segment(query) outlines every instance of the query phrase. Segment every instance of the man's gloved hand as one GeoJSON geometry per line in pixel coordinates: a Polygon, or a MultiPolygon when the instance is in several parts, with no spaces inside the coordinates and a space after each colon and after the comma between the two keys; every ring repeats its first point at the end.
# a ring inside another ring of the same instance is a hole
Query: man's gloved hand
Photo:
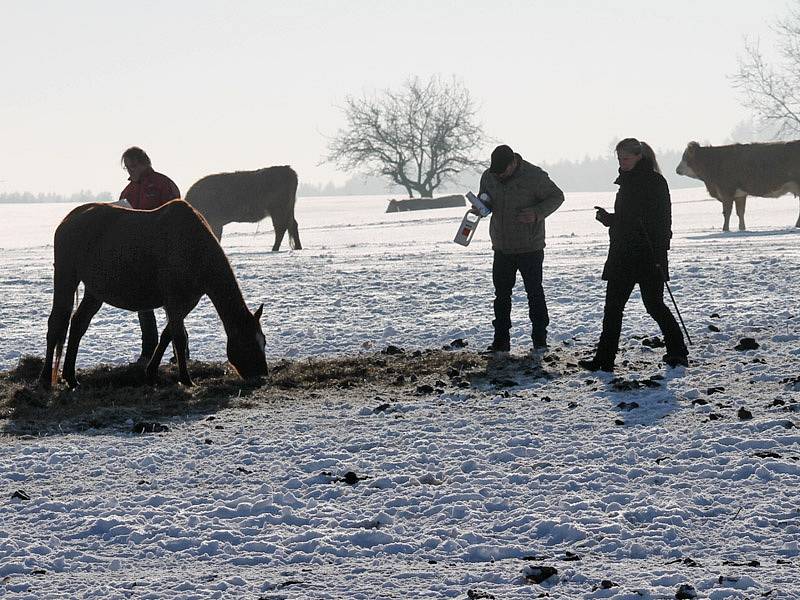
{"type": "Polygon", "coordinates": [[[537,223],[544,219],[540,215],[535,209],[531,208],[524,208],[519,211],[517,216],[517,220],[522,223],[531,224],[537,223]]]}
{"type": "Polygon", "coordinates": [[[613,215],[605,210],[604,208],[597,206],[593,207],[597,210],[595,218],[606,227],[610,227],[613,221],[613,215]]]}

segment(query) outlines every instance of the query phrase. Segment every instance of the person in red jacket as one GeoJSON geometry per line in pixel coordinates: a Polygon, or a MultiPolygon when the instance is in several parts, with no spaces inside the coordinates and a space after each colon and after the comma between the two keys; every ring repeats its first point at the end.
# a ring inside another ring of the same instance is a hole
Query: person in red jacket
{"type": "Polygon", "coordinates": [[[134,209],[147,210],[158,208],[169,201],[180,198],[180,193],[178,187],[169,177],[153,170],[150,159],[143,149],[136,147],[130,147],[122,154],[122,164],[129,174],[129,183],[119,196],[121,200],[126,200],[134,209]]]}
{"type": "MultiPolygon", "coordinates": [[[[120,195],[120,200],[125,200],[133,209],[146,210],[155,209],[172,200],[180,198],[180,193],[176,184],[167,176],[157,172],[152,168],[151,161],[145,151],[138,147],[130,147],[122,155],[121,161],[129,176],[129,183],[120,195]]],[[[153,310],[145,310],[138,313],[142,335],[142,350],[137,362],[146,364],[150,359],[158,343],[159,338],[156,320],[153,310]]]]}

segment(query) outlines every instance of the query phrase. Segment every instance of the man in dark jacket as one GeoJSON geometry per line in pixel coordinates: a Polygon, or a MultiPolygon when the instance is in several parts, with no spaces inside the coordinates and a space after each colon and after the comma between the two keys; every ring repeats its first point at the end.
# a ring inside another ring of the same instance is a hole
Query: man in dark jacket
{"type": "Polygon", "coordinates": [[[495,291],[494,308],[494,338],[490,350],[496,352],[510,351],[511,299],[517,271],[521,274],[527,295],[534,351],[546,348],[549,319],[542,282],[542,272],[545,242],[545,218],[552,214],[564,201],[563,193],[540,168],[524,160],[507,145],[499,145],[492,153],[490,166],[481,177],[479,193],[488,193],[491,210],[490,233],[494,254],[492,274],[495,291]]]}
{"type": "MultiPolygon", "coordinates": [[[[122,164],[129,174],[129,183],[120,195],[120,200],[125,200],[133,209],[148,210],[157,208],[169,201],[180,198],[180,193],[176,184],[168,177],[153,170],[150,159],[143,149],[136,147],[130,147],[122,154],[122,164]]],[[[137,362],[146,364],[150,359],[158,343],[158,329],[153,309],[138,312],[142,336],[142,350],[137,362]]]]}

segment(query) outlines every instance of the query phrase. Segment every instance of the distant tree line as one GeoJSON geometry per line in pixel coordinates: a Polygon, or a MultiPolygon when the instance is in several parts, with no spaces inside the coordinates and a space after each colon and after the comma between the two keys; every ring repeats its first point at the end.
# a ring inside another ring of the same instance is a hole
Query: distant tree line
{"type": "MultiPolygon", "coordinates": [[[[562,160],[554,162],[540,162],[534,153],[527,152],[525,148],[518,148],[524,158],[544,169],[565,192],[613,191],[617,189],[614,181],[617,175],[618,165],[613,149],[615,140],[609,146],[608,156],[585,157],[580,160],[562,160]]],[[[405,195],[404,187],[391,184],[385,177],[362,175],[355,175],[339,186],[331,182],[324,184],[299,184],[298,196],[382,195],[389,194],[405,195]]],[[[723,144],[765,142],[785,138],[777,125],[749,119],[736,124],[723,144]]],[[[702,182],[678,174],[674,171],[681,159],[684,148],[669,150],[657,150],[656,155],[663,174],[671,188],[677,189],[703,186],[702,182]]],[[[437,194],[463,193],[469,190],[476,191],[483,168],[488,168],[489,159],[487,155],[483,165],[476,170],[466,169],[454,176],[437,190],[437,194]]],[[[709,144],[704,139],[697,139],[703,145],[709,144]]]]}
{"type": "MultiPolygon", "coordinates": [[[[539,166],[547,172],[551,178],[555,182],[566,192],[612,191],[618,189],[614,182],[618,172],[618,164],[615,154],[607,157],[586,157],[580,161],[563,160],[553,163],[540,163],[539,166]]],[[[703,182],[683,176],[676,175],[675,169],[681,160],[683,149],[679,150],[656,151],[656,156],[663,175],[671,188],[688,188],[701,186],[703,182]]]]}
{"type": "Polygon", "coordinates": [[[41,193],[35,194],[28,192],[22,192],[0,193],[0,204],[11,203],[60,203],[64,202],[75,203],[104,202],[112,201],[114,199],[111,192],[101,192],[96,194],[88,190],[81,190],[81,191],[68,195],[52,193],[41,193]]]}
{"type": "MultiPolygon", "coordinates": [[[[536,157],[525,153],[524,149],[520,149],[523,158],[543,168],[564,192],[612,191],[617,189],[613,182],[617,177],[618,165],[616,158],[613,154],[607,157],[585,157],[581,160],[562,160],[551,163],[537,161],[536,157]]],[[[389,184],[386,178],[372,176],[353,176],[339,186],[331,182],[324,184],[315,184],[301,183],[298,189],[298,196],[382,195],[389,194],[406,195],[403,187],[389,184]]],[[[686,188],[701,186],[702,182],[675,174],[675,168],[681,160],[683,149],[657,152],[657,159],[671,188],[686,188]]],[[[471,189],[476,192],[482,171],[467,170],[460,173],[438,189],[436,194],[463,193],[471,189]]],[[[488,169],[488,156],[485,164],[488,169]]]]}
{"type": "MultiPolygon", "coordinates": [[[[518,149],[524,158],[544,169],[565,192],[611,191],[617,189],[613,182],[617,174],[618,164],[612,149],[615,141],[609,147],[608,156],[585,157],[581,160],[562,160],[550,163],[539,161],[535,154],[535,147],[531,153],[524,147],[518,149]]],[[[353,175],[342,184],[300,182],[297,194],[302,197],[374,195],[389,195],[396,194],[398,198],[407,196],[407,191],[403,186],[394,184],[384,175],[353,175]]],[[[113,201],[117,197],[110,192],[93,193],[87,189],[69,195],[22,192],[0,193],[0,203],[31,203],[64,202],[80,203],[113,201]]],[[[739,123],[735,126],[725,144],[763,142],[782,138],[779,125],[760,122],[750,119],[739,123]]],[[[437,195],[464,193],[469,190],[476,191],[483,168],[488,168],[489,160],[487,155],[482,164],[476,168],[467,168],[453,176],[436,190],[437,195]]],[[[655,155],[671,188],[700,187],[703,182],[675,174],[675,168],[682,157],[683,147],[679,150],[657,150],[655,155]]],[[[700,143],[706,145],[707,141],[697,139],[700,143]]]]}

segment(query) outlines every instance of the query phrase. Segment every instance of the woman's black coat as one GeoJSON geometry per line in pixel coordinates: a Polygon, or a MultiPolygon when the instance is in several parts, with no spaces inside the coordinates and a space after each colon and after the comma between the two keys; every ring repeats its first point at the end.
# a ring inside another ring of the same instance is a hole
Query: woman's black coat
{"type": "Polygon", "coordinates": [[[615,211],[610,217],[610,246],[602,276],[604,280],[622,280],[638,282],[644,280],[664,278],[669,280],[667,253],[670,247],[671,231],[671,204],[668,186],[663,176],[653,170],[653,163],[644,155],[629,172],[621,171],[615,183],[620,185],[615,202],[615,211]]]}

